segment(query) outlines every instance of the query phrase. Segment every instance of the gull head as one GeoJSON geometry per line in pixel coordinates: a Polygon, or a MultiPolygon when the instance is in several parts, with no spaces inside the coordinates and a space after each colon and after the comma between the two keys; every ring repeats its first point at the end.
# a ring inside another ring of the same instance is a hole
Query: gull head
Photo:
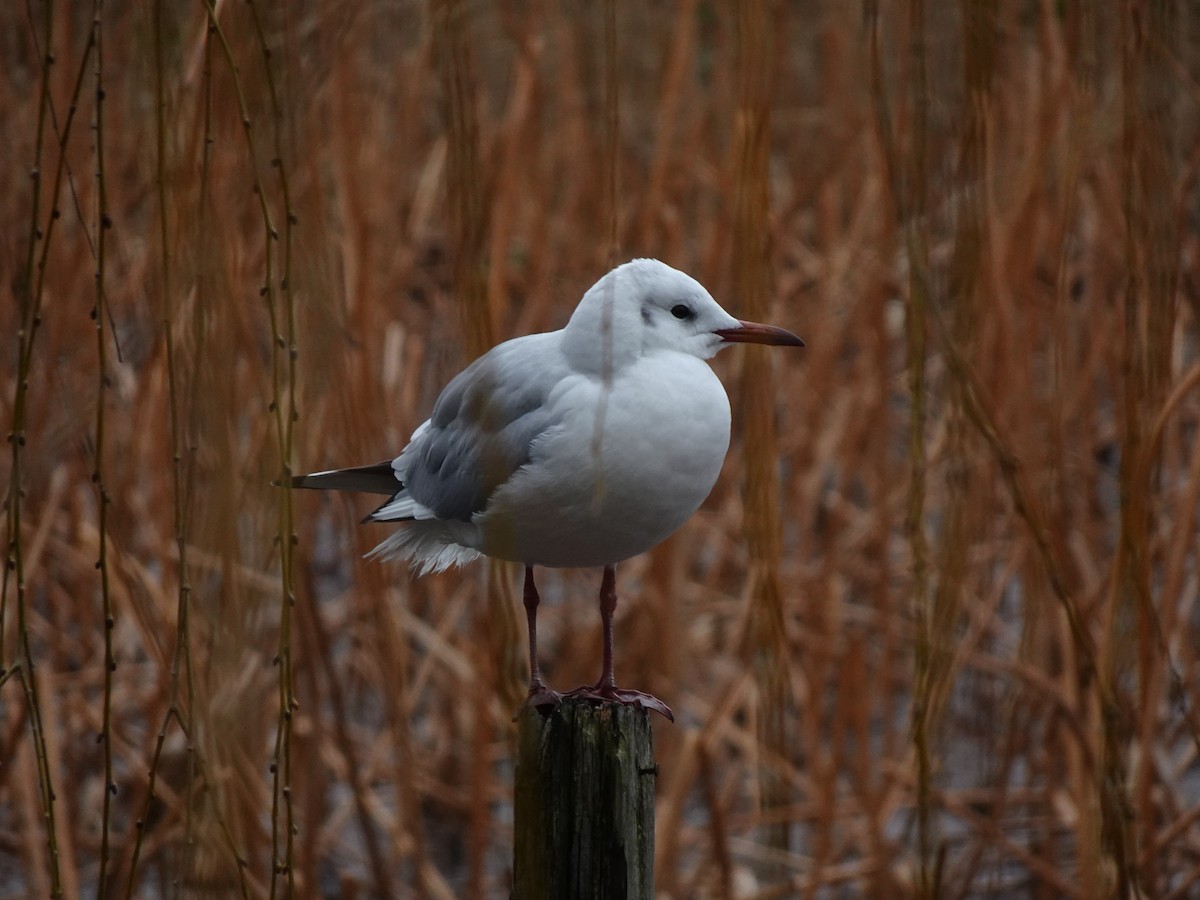
{"type": "Polygon", "coordinates": [[[564,331],[564,350],[575,364],[586,369],[619,368],[646,354],[658,351],[673,351],[706,360],[729,343],[740,342],[803,346],[801,339],[783,329],[742,321],[727,313],[700,283],[687,274],[654,259],[635,259],[608,272],[586,293],[564,331]]]}

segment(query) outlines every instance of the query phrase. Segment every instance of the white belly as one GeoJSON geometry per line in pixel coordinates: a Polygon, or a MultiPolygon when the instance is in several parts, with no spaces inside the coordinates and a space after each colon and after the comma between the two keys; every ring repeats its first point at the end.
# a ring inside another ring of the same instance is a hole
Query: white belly
{"type": "Polygon", "coordinates": [[[724,388],[706,363],[689,355],[651,353],[621,373],[608,388],[584,375],[567,378],[552,400],[563,412],[563,424],[535,441],[530,463],[493,495],[485,513],[477,519],[483,553],[528,564],[556,567],[586,567],[612,564],[649,550],[680,527],[709,495],[718,475],[729,444],[730,408],[724,388]]]}

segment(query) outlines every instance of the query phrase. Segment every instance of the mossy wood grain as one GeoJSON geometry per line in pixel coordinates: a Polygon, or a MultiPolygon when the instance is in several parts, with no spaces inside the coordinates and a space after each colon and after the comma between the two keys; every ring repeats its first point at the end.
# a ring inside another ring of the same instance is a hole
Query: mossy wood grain
{"type": "Polygon", "coordinates": [[[584,701],[566,701],[545,714],[525,707],[518,716],[519,729],[515,792],[514,900],[609,900],[653,897],[655,764],[648,711],[606,703],[598,705],[584,701]]]}

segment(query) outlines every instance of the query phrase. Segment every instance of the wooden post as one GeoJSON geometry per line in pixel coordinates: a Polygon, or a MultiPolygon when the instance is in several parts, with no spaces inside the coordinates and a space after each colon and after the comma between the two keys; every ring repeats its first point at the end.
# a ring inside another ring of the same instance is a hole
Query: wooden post
{"type": "Polygon", "coordinates": [[[526,706],[518,715],[518,753],[515,773],[514,826],[514,886],[511,900],[650,900],[653,896],[655,765],[653,758],[652,733],[648,711],[612,703],[595,704],[584,700],[566,700],[544,713],[526,706]]]}

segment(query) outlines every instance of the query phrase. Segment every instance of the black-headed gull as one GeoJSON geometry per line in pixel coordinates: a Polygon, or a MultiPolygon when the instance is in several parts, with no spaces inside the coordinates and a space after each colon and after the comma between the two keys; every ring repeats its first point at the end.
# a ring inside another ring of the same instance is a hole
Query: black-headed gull
{"type": "Polygon", "coordinates": [[[637,259],[611,270],[586,293],[563,330],[514,338],[493,348],[456,376],[440,394],[430,418],[418,427],[398,457],[375,465],[321,472],[293,478],[295,487],[371,492],[390,497],[364,521],[406,523],[371,551],[374,557],[408,560],[422,574],[469,562],[480,554],[524,564],[531,675],[527,704],[542,706],[562,699],[540,677],[536,645],[536,613],[539,601],[532,567],[604,567],[599,602],[603,628],[603,669],[598,682],[567,695],[645,706],[673,719],[670,708],[650,694],[617,688],[613,672],[612,619],[616,603],[614,564],[651,549],[681,526],[704,501],[716,481],[730,441],[730,405],[724,388],[705,361],[732,341],[803,347],[801,339],[784,329],[739,320],[728,314],[694,278],[654,259],[637,259]]]}

